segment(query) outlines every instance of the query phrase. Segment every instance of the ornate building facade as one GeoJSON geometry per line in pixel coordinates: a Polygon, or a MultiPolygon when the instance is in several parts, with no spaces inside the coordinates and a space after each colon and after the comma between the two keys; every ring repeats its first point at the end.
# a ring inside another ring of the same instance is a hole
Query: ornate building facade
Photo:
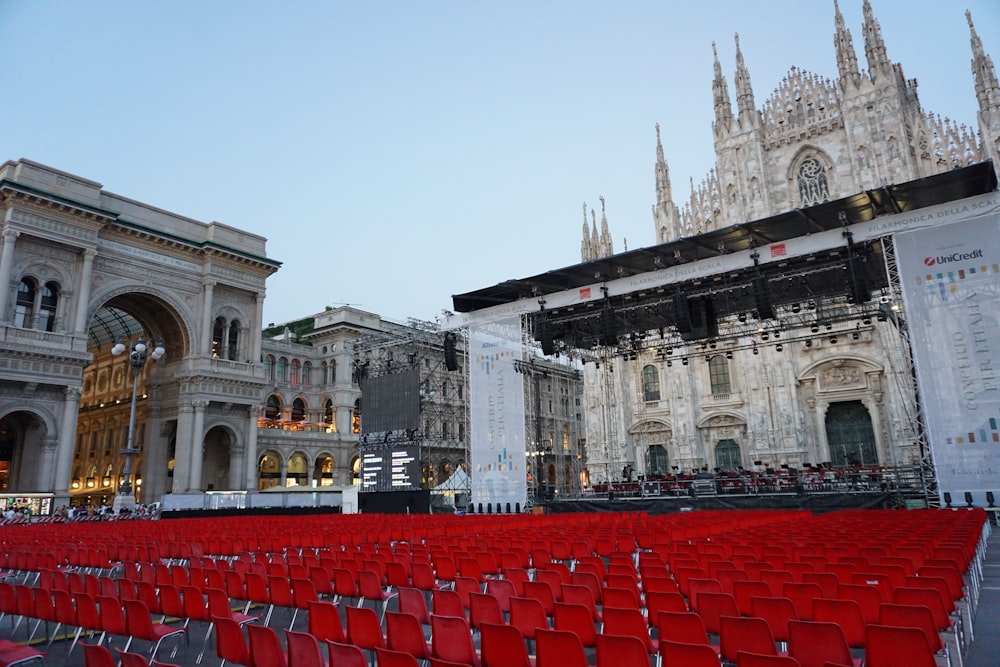
{"type": "MultiPolygon", "coordinates": [[[[883,316],[832,330],[787,330],[778,313],[775,323],[786,336],[751,346],[730,343],[666,358],[650,350],[625,358],[611,357],[585,367],[585,412],[591,482],[618,478],[624,465],[631,463],[640,475],[706,467],[726,470],[763,465],[798,467],[806,463],[903,465],[920,462],[925,453],[919,442],[916,401],[905,339],[900,333],[896,295],[882,292],[883,316]]],[[[923,110],[918,99],[916,79],[905,79],[901,65],[892,61],[869,0],[864,0],[861,33],[867,69],[861,69],[851,34],[835,2],[833,38],[838,76],[833,80],[794,67],[759,108],[737,35],[734,104],[716,54],[713,81],[715,166],[681,205],[676,204],[658,125],[656,131],[654,224],[657,244],[668,242],[988,160],[1000,165],[1000,87],[992,60],[986,53],[968,12],[972,58],[972,90],[979,104],[974,128],[923,110]]],[[[585,212],[581,259],[586,262],[613,253],[604,210],[599,233],[595,214],[588,223],[585,212]]],[[[846,304],[818,301],[800,304],[802,309],[849,308],[846,304]]],[[[738,323],[721,321],[720,338],[738,323]]]]}

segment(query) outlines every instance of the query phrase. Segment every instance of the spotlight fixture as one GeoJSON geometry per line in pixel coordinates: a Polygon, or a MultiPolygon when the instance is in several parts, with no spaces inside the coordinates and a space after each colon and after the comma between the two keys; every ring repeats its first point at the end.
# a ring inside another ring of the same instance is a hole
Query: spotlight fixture
{"type": "Polygon", "coordinates": [[[950,492],[944,492],[944,500],[946,504],[946,507],[951,508],[952,504],[952,498],[950,492]]]}
{"type": "Polygon", "coordinates": [[[673,354],[673,350],[672,347],[667,347],[666,349],[666,353],[667,355],[671,355],[673,354]]]}
{"type": "Polygon", "coordinates": [[[726,354],[726,359],[733,359],[733,355],[732,351],[727,351],[726,354]]]}
{"type": "Polygon", "coordinates": [[[964,493],[964,497],[968,507],[972,507],[973,505],[973,495],[971,492],[967,491],[964,493]]]}
{"type": "Polygon", "coordinates": [[[712,358],[712,355],[706,355],[705,360],[707,361],[705,362],[710,362],[712,358]]]}
{"type": "Polygon", "coordinates": [[[854,332],[852,332],[852,338],[853,340],[857,340],[860,338],[860,334],[856,331],[854,332]]]}
{"type": "Polygon", "coordinates": [[[775,346],[776,351],[781,352],[783,349],[782,343],[781,345],[780,343],[775,346]]]}
{"type": "Polygon", "coordinates": [[[777,331],[777,330],[772,333],[773,337],[777,339],[778,338],[780,337],[780,331],[777,331]]]}
{"type": "Polygon", "coordinates": [[[751,352],[755,355],[759,355],[759,351],[756,345],[755,344],[751,352]]]}
{"type": "Polygon", "coordinates": [[[989,507],[995,507],[995,497],[993,491],[987,491],[986,496],[987,502],[989,507]]]}
{"type": "Polygon", "coordinates": [[[800,306],[798,303],[794,303],[796,304],[793,304],[792,309],[791,309],[793,313],[799,313],[800,311],[800,306]]]}
{"type": "Polygon", "coordinates": [[[826,326],[827,331],[832,330],[832,324],[831,322],[827,322],[825,326],[826,326]]]}
{"type": "Polygon", "coordinates": [[[672,367],[672,360],[667,359],[667,367],[672,367]]]}
{"type": "Polygon", "coordinates": [[[761,339],[764,341],[770,340],[769,339],[769,334],[765,332],[761,335],[761,339]]]}
{"type": "Polygon", "coordinates": [[[742,323],[746,322],[747,316],[745,313],[740,313],[738,316],[738,321],[742,323]]]}
{"type": "Polygon", "coordinates": [[[863,318],[862,323],[862,324],[867,325],[871,325],[872,319],[868,316],[867,316],[863,318]]]}
{"type": "Polygon", "coordinates": [[[813,341],[811,340],[806,340],[805,343],[805,347],[807,348],[811,348],[813,345],[813,341]]]}
{"type": "Polygon", "coordinates": [[[814,333],[818,333],[819,329],[818,325],[817,324],[813,324],[810,329],[811,332],[814,333]]]}
{"type": "Polygon", "coordinates": [[[685,357],[682,361],[682,365],[687,366],[688,364],[688,359],[686,358],[685,357]]]}
{"type": "Polygon", "coordinates": [[[831,336],[830,338],[830,342],[831,344],[835,344],[838,342],[838,338],[835,336],[831,336]]]}
{"type": "Polygon", "coordinates": [[[717,345],[715,341],[711,341],[709,345],[710,349],[716,349],[716,345],[717,345]]]}

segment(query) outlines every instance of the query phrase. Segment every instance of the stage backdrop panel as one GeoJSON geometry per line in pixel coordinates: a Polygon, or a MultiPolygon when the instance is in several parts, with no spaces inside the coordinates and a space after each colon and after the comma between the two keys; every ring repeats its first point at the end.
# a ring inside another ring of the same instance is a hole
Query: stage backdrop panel
{"type": "Polygon", "coordinates": [[[526,501],[526,470],[524,392],[522,375],[515,372],[514,361],[521,358],[521,329],[519,315],[485,324],[470,327],[469,334],[471,429],[472,501],[477,510],[481,504],[485,511],[488,503],[505,509],[508,503],[512,509],[518,504],[523,508],[526,501]]]}
{"type": "MultiPolygon", "coordinates": [[[[917,378],[930,446],[939,484],[939,495],[949,492],[955,504],[965,505],[964,492],[971,492],[975,506],[986,506],[985,491],[1000,491],[1000,328],[1000,214],[993,213],[974,219],[896,235],[895,246],[917,378]]],[[[961,202],[954,202],[959,212],[961,202]]]]}

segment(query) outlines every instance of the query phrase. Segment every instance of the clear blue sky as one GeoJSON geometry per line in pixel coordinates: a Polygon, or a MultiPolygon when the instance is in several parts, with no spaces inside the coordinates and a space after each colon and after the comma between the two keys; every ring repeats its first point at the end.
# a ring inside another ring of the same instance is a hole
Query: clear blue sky
{"type": "MultiPolygon", "coordinates": [[[[733,94],[734,32],[739,36],[759,107],[792,66],[835,78],[833,0],[709,0],[702,2],[553,0],[348,2],[340,1],[173,0],[169,2],[0,0],[4,142],[3,159],[28,158],[100,182],[106,190],[206,222],[216,220],[268,237],[267,255],[285,264],[268,282],[264,323],[289,321],[346,302],[400,321],[410,316],[432,321],[456,294],[578,263],[583,202],[596,209],[603,194],[616,250],[653,245],[655,124],[659,122],[678,206],[714,163],[711,137],[713,40],[733,94]]],[[[1000,1],[872,0],[891,59],[902,64],[906,77],[917,78],[923,108],[966,124],[977,123],[965,8],[970,9],[988,53],[1000,61],[1000,1]]],[[[863,68],[862,0],[839,2],[863,68]]]]}

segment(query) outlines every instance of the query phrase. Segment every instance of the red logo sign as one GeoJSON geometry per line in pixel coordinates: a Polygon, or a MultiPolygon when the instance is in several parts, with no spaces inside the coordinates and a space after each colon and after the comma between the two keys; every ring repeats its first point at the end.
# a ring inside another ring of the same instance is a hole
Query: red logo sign
{"type": "Polygon", "coordinates": [[[771,258],[782,257],[786,256],[786,247],[784,243],[780,244],[775,244],[770,247],[770,254],[771,258]]]}
{"type": "Polygon", "coordinates": [[[579,291],[579,298],[582,300],[591,298],[591,288],[581,288],[579,291]]]}
{"type": "Polygon", "coordinates": [[[924,264],[929,267],[935,266],[936,262],[936,261],[934,257],[927,256],[924,260],[924,264]]]}

